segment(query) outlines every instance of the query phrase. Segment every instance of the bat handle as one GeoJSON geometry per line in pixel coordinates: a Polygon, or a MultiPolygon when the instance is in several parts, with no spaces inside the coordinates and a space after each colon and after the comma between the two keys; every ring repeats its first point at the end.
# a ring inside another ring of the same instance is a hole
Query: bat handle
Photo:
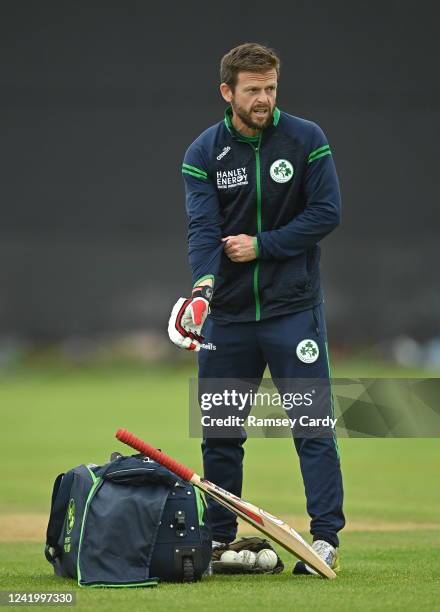
{"type": "Polygon", "coordinates": [[[116,438],[127,445],[157,462],[186,481],[190,481],[194,474],[194,471],[188,468],[152,446],[137,437],[132,433],[125,429],[119,429],[116,433],[116,438]]]}

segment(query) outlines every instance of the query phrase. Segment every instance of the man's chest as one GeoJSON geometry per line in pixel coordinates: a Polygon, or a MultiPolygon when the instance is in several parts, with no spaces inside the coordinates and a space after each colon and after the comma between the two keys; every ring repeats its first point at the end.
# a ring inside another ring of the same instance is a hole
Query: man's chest
{"type": "Polygon", "coordinates": [[[286,206],[293,212],[296,207],[295,202],[300,196],[305,164],[304,155],[301,149],[295,146],[292,142],[282,141],[268,145],[264,143],[238,142],[234,141],[218,149],[212,161],[213,170],[212,174],[222,209],[226,212],[232,211],[235,207],[253,206],[264,201],[267,207],[271,207],[276,210],[286,206]]]}

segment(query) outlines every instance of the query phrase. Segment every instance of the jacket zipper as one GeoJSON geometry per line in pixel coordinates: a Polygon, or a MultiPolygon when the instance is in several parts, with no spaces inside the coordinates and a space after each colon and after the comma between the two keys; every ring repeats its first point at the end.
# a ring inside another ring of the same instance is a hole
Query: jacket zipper
{"type": "MultiPolygon", "coordinates": [[[[256,166],[256,185],[257,195],[256,204],[257,226],[257,233],[260,233],[262,229],[262,217],[261,178],[260,155],[261,135],[260,135],[257,146],[252,145],[254,150],[256,166]]],[[[257,258],[255,265],[253,276],[253,288],[255,303],[255,320],[259,321],[261,317],[261,308],[259,290],[259,262],[257,258]]]]}
{"type": "MultiPolygon", "coordinates": [[[[257,145],[241,138],[240,140],[250,145],[254,151],[256,168],[256,191],[257,189],[256,208],[257,233],[262,232],[262,208],[261,185],[260,149],[261,146],[262,134],[260,133],[257,145]]],[[[261,317],[261,307],[259,291],[259,262],[257,258],[255,265],[253,275],[253,291],[255,303],[255,320],[259,321],[261,317]]]]}

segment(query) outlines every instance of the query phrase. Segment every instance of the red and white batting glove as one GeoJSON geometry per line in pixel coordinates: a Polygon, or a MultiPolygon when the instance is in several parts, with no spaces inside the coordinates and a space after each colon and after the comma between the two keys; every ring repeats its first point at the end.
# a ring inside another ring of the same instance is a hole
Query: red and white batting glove
{"type": "Polygon", "coordinates": [[[192,350],[199,351],[204,339],[201,335],[201,330],[204,323],[209,312],[209,303],[211,299],[213,290],[209,285],[194,288],[192,298],[181,298],[177,301],[172,310],[168,325],[168,333],[171,341],[178,346],[187,350],[192,350]]]}

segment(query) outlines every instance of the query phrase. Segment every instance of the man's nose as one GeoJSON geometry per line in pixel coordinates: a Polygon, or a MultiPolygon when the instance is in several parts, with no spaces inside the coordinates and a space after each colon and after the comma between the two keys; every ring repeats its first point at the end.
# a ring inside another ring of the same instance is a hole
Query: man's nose
{"type": "Polygon", "coordinates": [[[257,102],[261,104],[270,105],[270,101],[269,97],[267,93],[263,91],[260,91],[257,98],[257,102]]]}

